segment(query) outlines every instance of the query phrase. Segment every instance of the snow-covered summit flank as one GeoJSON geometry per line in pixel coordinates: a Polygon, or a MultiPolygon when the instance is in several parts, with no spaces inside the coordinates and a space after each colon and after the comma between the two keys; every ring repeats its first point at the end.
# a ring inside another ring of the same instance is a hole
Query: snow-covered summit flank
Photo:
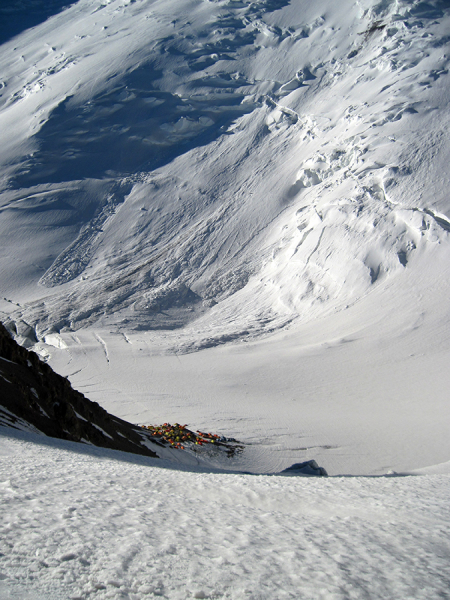
{"type": "Polygon", "coordinates": [[[45,0],[45,3],[41,0],[2,0],[0,7],[0,45],[16,36],[25,30],[37,25],[66,8],[77,0],[45,0]]]}
{"type": "Polygon", "coordinates": [[[94,323],[126,329],[174,329],[198,319],[184,349],[268,332],[299,318],[303,321],[356,302],[377,286],[399,285],[405,269],[412,270],[419,286],[422,272],[417,257],[447,248],[449,230],[448,165],[448,36],[450,17],[448,2],[340,2],[273,1],[249,2],[83,0],[1,47],[2,80],[0,122],[2,272],[4,296],[22,305],[10,315],[33,326],[39,339],[48,331],[74,329],[94,323]]]}
{"type": "MultiPolygon", "coordinates": [[[[449,532],[450,374],[449,115],[450,2],[437,0],[235,0],[81,0],[0,45],[0,315],[22,344],[33,348],[74,386],[113,414],[134,423],[193,423],[202,431],[217,431],[245,442],[245,451],[233,458],[233,470],[274,474],[314,458],[331,474],[426,473],[421,477],[335,477],[325,478],[263,477],[180,468],[163,460],[100,449],[1,428],[0,444],[0,493],[3,497],[0,525],[0,595],[20,600],[186,598],[248,600],[382,598],[435,600],[449,597],[449,532]]],[[[39,5],[62,7],[62,0],[21,0],[20,6],[39,5]]],[[[185,451],[168,449],[174,461],[185,451]]]]}
{"type": "MultiPolygon", "coordinates": [[[[0,427],[29,432],[70,441],[156,458],[163,458],[171,462],[172,467],[183,465],[187,468],[199,467],[205,469],[234,469],[232,457],[244,451],[244,446],[236,440],[216,434],[192,431],[185,425],[165,423],[161,426],[134,425],[116,417],[72,388],[68,380],[55,372],[34,353],[17,344],[5,327],[0,322],[0,427]]],[[[292,465],[279,474],[289,476],[327,476],[325,469],[317,465],[316,461],[311,460],[292,465]]]]}

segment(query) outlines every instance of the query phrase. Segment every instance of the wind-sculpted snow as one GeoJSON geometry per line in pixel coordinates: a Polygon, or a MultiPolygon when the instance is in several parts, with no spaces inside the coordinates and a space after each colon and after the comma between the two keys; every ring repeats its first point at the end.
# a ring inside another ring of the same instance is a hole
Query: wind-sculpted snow
{"type": "MultiPolygon", "coordinates": [[[[10,211],[17,201],[23,206],[39,192],[51,204],[65,187],[91,196],[95,209],[81,210],[76,196],[70,198],[68,210],[77,213],[78,227],[55,228],[52,211],[31,229],[21,257],[29,277],[52,290],[33,293],[33,302],[11,316],[33,325],[40,336],[51,330],[76,329],[94,323],[145,329],[176,329],[212,311],[226,315],[228,305],[236,318],[218,323],[217,341],[272,331],[300,317],[304,320],[348,305],[414,262],[414,255],[435,243],[447,243],[445,185],[430,176],[448,153],[442,125],[447,122],[448,58],[445,52],[449,19],[447,3],[365,2],[359,8],[297,2],[222,3],[196,2],[151,3],[115,1],[102,4],[82,1],[2,47],[4,70],[1,118],[3,135],[3,232],[24,228],[29,211],[10,211]],[[46,227],[47,255],[34,272],[29,259],[42,227],[46,227]],[[254,314],[241,310],[251,294],[254,314]],[[167,289],[173,299],[167,306],[167,289]]],[[[5,255],[2,267],[17,294],[17,267],[5,255]]]]}
{"type": "MultiPolygon", "coordinates": [[[[449,61],[450,3],[445,0],[387,0],[80,0],[67,8],[61,0],[41,1],[41,10],[0,31],[0,190],[0,316],[19,343],[33,349],[77,389],[109,412],[131,423],[185,423],[241,441],[246,448],[224,464],[210,456],[208,472],[197,467],[197,456],[172,448],[158,461],[33,437],[29,432],[2,433],[0,443],[0,492],[3,496],[0,538],[0,596],[18,600],[186,598],[268,599],[447,598],[449,587],[448,515],[450,342],[449,61]],[[241,473],[275,473],[315,459],[332,477],[252,476],[241,473]],[[340,474],[393,476],[374,477],[333,477],[340,474]],[[412,471],[424,477],[396,477],[412,471]]],[[[40,0],[13,2],[14,11],[39,7],[40,0]]]]}
{"type": "Polygon", "coordinates": [[[350,598],[413,598],[417,600],[436,600],[447,597],[450,582],[449,561],[449,476],[358,478],[320,478],[260,477],[168,468],[169,463],[102,449],[80,447],[73,443],[40,439],[29,434],[0,437],[0,489],[3,517],[0,527],[0,593],[4,599],[58,600],[62,598],[132,600],[160,597],[172,600],[191,598],[258,599],[306,598],[346,600],[350,598]]]}

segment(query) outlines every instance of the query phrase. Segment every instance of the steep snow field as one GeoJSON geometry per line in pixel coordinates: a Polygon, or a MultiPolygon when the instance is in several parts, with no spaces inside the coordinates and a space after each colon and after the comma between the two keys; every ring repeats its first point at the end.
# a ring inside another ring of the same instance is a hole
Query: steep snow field
{"type": "Polygon", "coordinates": [[[368,598],[430,600],[449,598],[450,576],[449,510],[450,477],[445,475],[398,477],[314,478],[243,475],[173,469],[173,464],[100,449],[91,449],[68,442],[33,440],[31,435],[18,434],[2,439],[0,459],[0,493],[2,498],[0,598],[7,600],[119,599],[140,600],[158,597],[173,599],[218,598],[241,600],[324,599],[342,600],[368,598]]]}
{"type": "Polygon", "coordinates": [[[82,1],[2,46],[1,146],[3,271],[6,296],[21,306],[11,316],[32,325],[39,340],[47,333],[95,325],[122,330],[173,329],[195,322],[195,330],[180,351],[263,334],[293,321],[306,322],[361,300],[375,287],[392,284],[406,268],[422,274],[415,264],[422,254],[445,252],[448,233],[448,142],[444,133],[448,124],[448,14],[443,3],[381,2],[315,3],[313,8],[304,2],[116,2],[82,1]]]}
{"type": "Polygon", "coordinates": [[[450,3],[443,0],[353,0],[308,2],[304,0],[80,0],[76,2],[25,0],[19,5],[8,1],[0,9],[2,19],[0,57],[0,316],[19,342],[35,350],[80,391],[116,415],[136,423],[176,422],[238,438],[247,444],[245,452],[211,474],[157,468],[153,463],[73,450],[73,446],[40,444],[33,437],[1,437],[6,522],[4,592],[18,598],[28,588],[32,597],[129,598],[152,597],[311,598],[448,598],[448,468],[450,457],[450,339],[449,55],[450,3]],[[272,473],[313,458],[332,475],[381,475],[422,470],[424,477],[343,477],[321,480],[249,476],[235,472],[272,473]]]}

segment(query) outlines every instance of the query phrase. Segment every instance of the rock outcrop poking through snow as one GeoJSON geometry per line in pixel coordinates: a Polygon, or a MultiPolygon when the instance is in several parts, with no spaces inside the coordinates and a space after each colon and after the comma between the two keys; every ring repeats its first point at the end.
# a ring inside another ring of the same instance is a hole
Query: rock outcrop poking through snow
{"type": "Polygon", "coordinates": [[[285,469],[279,474],[286,475],[302,475],[323,476],[327,477],[327,472],[323,467],[319,467],[315,460],[310,460],[308,461],[294,464],[286,469],[285,469]]]}
{"type": "MultiPolygon", "coordinates": [[[[67,379],[57,374],[35,354],[18,345],[12,338],[4,326],[0,323],[0,424],[16,428],[37,431],[49,436],[79,442],[90,443],[97,446],[156,457],[158,455],[146,445],[142,445],[143,437],[140,428],[111,415],[96,403],[89,400],[81,393],[73,389],[67,379]]],[[[159,444],[155,441],[155,448],[159,444]]]]}

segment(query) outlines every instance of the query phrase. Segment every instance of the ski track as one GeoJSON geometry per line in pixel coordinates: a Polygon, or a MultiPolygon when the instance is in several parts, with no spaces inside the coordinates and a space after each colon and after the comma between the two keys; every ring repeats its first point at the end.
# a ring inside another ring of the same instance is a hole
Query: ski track
{"type": "Polygon", "coordinates": [[[94,334],[95,339],[98,341],[102,348],[105,356],[106,362],[108,363],[108,367],[110,362],[109,357],[108,350],[107,346],[105,342],[98,334],[94,334]]]}

